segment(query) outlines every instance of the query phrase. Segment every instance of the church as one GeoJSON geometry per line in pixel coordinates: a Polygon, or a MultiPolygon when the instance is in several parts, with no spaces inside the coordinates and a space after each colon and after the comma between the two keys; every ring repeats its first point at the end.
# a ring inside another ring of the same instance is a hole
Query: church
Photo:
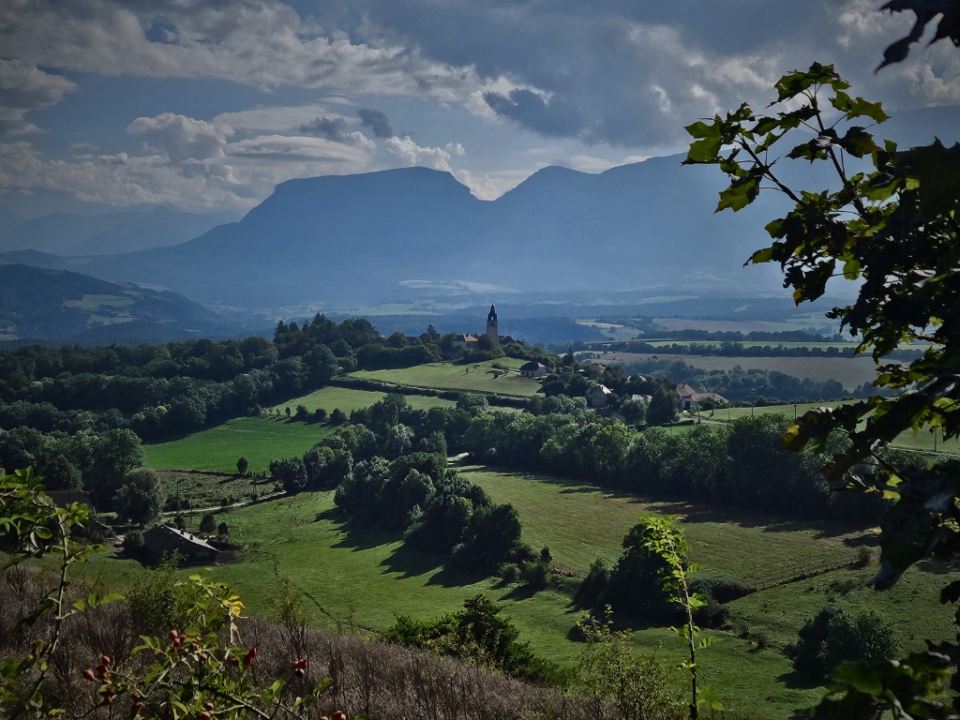
{"type": "MultiPolygon", "coordinates": [[[[498,316],[494,304],[491,304],[490,310],[487,316],[485,333],[491,338],[495,347],[503,346],[507,346],[518,343],[523,344],[523,341],[516,341],[510,335],[499,335],[498,316]]],[[[477,344],[479,340],[479,335],[463,333],[457,335],[452,343],[454,347],[473,350],[477,348],[477,344]]]]}

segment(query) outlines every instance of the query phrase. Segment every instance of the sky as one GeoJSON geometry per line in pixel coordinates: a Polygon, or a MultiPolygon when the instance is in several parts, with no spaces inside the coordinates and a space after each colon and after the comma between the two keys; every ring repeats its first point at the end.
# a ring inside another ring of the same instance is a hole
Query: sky
{"type": "Polygon", "coordinates": [[[276,184],[292,178],[422,166],[451,172],[480,199],[493,200],[545,165],[562,165],[589,173],[685,149],[684,125],[750,101],[760,108],[773,99],[772,86],[782,73],[818,62],[835,64],[857,93],[893,111],[960,104],[960,53],[945,43],[914,50],[907,62],[873,73],[887,44],[908,32],[913,15],[879,13],[880,0],[593,0],[354,0],[348,3],[307,0],[0,0],[0,194],[59,191],[87,203],[119,207],[171,203],[185,210],[245,212],[269,195],[276,184]]]}

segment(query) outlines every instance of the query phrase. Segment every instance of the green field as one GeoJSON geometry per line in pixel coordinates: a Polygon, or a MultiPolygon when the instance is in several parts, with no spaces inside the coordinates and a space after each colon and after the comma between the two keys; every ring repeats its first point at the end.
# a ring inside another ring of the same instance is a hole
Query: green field
{"type": "MultiPolygon", "coordinates": [[[[929,452],[943,452],[960,454],[960,439],[955,438],[944,441],[942,434],[938,431],[935,443],[933,434],[926,430],[914,435],[913,431],[906,431],[902,433],[893,441],[892,445],[903,448],[929,452]]],[[[741,417],[750,417],[752,411],[755,415],[781,413],[791,420],[794,416],[794,405],[787,405],[747,408],[725,408],[701,414],[704,419],[712,419],[724,421],[734,420],[741,417]]],[[[824,402],[797,405],[797,415],[801,415],[809,410],[821,407],[835,407],[842,404],[841,402],[824,402]]]]}
{"type": "Polygon", "coordinates": [[[441,363],[417,366],[408,368],[353,372],[353,376],[412,386],[452,390],[483,391],[504,395],[526,397],[535,395],[540,388],[539,380],[529,378],[522,378],[513,373],[496,377],[492,363],[498,363],[507,368],[516,370],[527,361],[510,358],[502,358],[498,360],[468,365],[457,365],[450,363],[441,363]]]}
{"type": "Polygon", "coordinates": [[[680,361],[707,371],[716,370],[728,371],[738,366],[745,370],[753,369],[774,370],[799,378],[809,377],[820,382],[833,379],[839,381],[845,389],[852,390],[865,382],[873,382],[876,378],[876,366],[870,357],[842,358],[812,357],[808,358],[786,357],[725,357],[709,355],[689,355],[679,354],[657,355],[653,353],[617,353],[600,354],[600,361],[617,362],[628,362],[656,357],[661,360],[680,361]]]}
{"type": "MultiPolygon", "coordinates": [[[[568,595],[552,589],[532,594],[524,588],[445,569],[439,558],[405,550],[398,534],[387,534],[349,522],[333,504],[332,491],[288,497],[231,511],[221,517],[245,548],[235,564],[212,567],[203,574],[236,587],[252,615],[269,615],[274,573],[291,576],[310,599],[316,625],[370,632],[389,628],[395,612],[423,619],[456,609],[470,595],[481,591],[500,602],[537,653],[570,664],[582,648],[572,631],[579,616],[568,595]]],[[[743,517],[698,506],[656,504],[603,492],[591,486],[476,467],[464,467],[467,477],[485,488],[495,500],[512,502],[522,517],[525,540],[536,546],[549,545],[558,566],[582,572],[595,557],[616,558],[622,536],[643,510],[684,515],[683,528],[691,547],[690,558],[703,564],[705,571],[734,575],[750,583],[774,580],[797,569],[808,569],[852,557],[858,544],[875,542],[869,533],[842,533],[824,527],[774,523],[761,517],[743,517]]],[[[822,690],[798,683],[782,650],[784,644],[794,641],[798,627],[828,601],[852,608],[877,607],[898,623],[906,648],[918,647],[924,637],[942,637],[950,624],[950,608],[938,605],[936,589],[956,577],[937,566],[930,572],[912,570],[892,592],[878,593],[858,587],[870,570],[842,570],[754,594],[730,604],[734,629],[714,632],[719,642],[699,656],[706,681],[716,689],[728,708],[747,710],[752,717],[786,718],[818,699],[822,690]]],[[[679,640],[666,628],[649,626],[621,617],[617,623],[637,630],[637,647],[672,662],[683,656],[679,640]]],[[[134,565],[101,552],[87,570],[116,578],[134,565]]]]}
{"type": "MultiPolygon", "coordinates": [[[[266,410],[270,413],[282,413],[288,406],[293,412],[298,405],[304,405],[310,413],[321,408],[329,413],[338,408],[348,415],[354,410],[369,407],[385,397],[387,393],[359,390],[334,386],[328,386],[312,393],[274,406],[266,410]]],[[[435,397],[415,395],[407,395],[406,399],[409,406],[416,409],[428,409],[432,407],[450,407],[455,406],[455,402],[435,397]]]]}
{"type": "Polygon", "coordinates": [[[270,460],[302,454],[332,430],[328,425],[263,418],[237,418],[218,426],[177,440],[144,446],[145,459],[148,466],[159,469],[177,469],[222,472],[236,472],[236,462],[242,455],[248,459],[250,472],[267,470],[270,460]]]}

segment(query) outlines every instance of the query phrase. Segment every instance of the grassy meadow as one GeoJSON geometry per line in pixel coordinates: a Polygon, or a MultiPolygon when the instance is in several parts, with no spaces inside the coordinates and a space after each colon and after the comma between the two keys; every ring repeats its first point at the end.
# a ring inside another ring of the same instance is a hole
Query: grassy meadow
{"type": "Polygon", "coordinates": [[[497,360],[467,365],[457,365],[450,363],[440,363],[397,369],[358,371],[351,374],[356,377],[372,379],[399,384],[448,390],[481,391],[511,396],[529,397],[536,394],[540,387],[539,381],[531,378],[523,378],[514,373],[499,375],[492,366],[494,362],[515,371],[527,361],[511,358],[501,358],[497,360]]]}
{"type": "MultiPolygon", "coordinates": [[[[237,588],[250,614],[270,616],[274,574],[291,576],[307,596],[315,624],[374,636],[391,625],[396,613],[424,619],[457,609],[465,598],[481,591],[501,603],[535,651],[564,664],[571,664],[583,648],[574,627],[580,616],[567,593],[554,589],[533,593],[524,587],[446,569],[438,558],[404,549],[400,535],[385,533],[349,521],[334,504],[332,491],[276,499],[219,515],[244,548],[235,563],[205,569],[202,574],[237,588]]],[[[692,561],[700,562],[705,571],[733,576],[749,583],[775,579],[795,571],[852,559],[859,544],[874,544],[873,534],[751,517],[700,506],[663,504],[609,493],[588,485],[467,465],[461,470],[496,500],[513,502],[523,522],[525,539],[535,546],[549,545],[558,567],[582,574],[596,557],[615,560],[623,536],[642,511],[680,514],[692,561]]],[[[876,607],[898,624],[906,647],[918,647],[924,637],[940,637],[950,625],[950,610],[937,603],[938,587],[956,577],[937,565],[910,572],[894,590],[880,594],[861,587],[872,570],[840,570],[750,595],[728,605],[732,613],[729,629],[712,632],[719,642],[699,656],[706,682],[714,687],[727,707],[748,711],[752,717],[787,718],[818,700],[821,690],[797,679],[782,650],[805,620],[829,601],[853,609],[876,607]]],[[[684,653],[679,640],[670,630],[623,616],[614,619],[619,627],[633,629],[638,650],[678,662],[684,653]]],[[[120,579],[136,565],[110,553],[100,553],[86,571],[120,579]]]]}
{"type": "Polygon", "coordinates": [[[267,470],[270,460],[300,455],[332,430],[328,425],[259,417],[245,417],[231,420],[219,426],[192,434],[176,440],[143,446],[146,464],[150,467],[165,470],[191,470],[211,472],[236,472],[236,462],[242,455],[248,459],[250,472],[267,470]]]}

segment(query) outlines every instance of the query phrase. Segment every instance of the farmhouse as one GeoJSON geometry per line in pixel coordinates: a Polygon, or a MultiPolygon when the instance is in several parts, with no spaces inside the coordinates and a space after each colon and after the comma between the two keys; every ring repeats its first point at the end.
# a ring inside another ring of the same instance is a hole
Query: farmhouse
{"type": "Polygon", "coordinates": [[[144,547],[154,560],[160,560],[165,554],[169,555],[175,552],[183,555],[187,564],[196,563],[216,563],[218,559],[218,551],[208,543],[189,533],[167,525],[160,525],[144,533],[144,547]]]}
{"type": "Polygon", "coordinates": [[[686,383],[676,385],[676,390],[679,400],[679,406],[681,410],[688,410],[698,406],[701,401],[709,398],[719,404],[728,404],[727,399],[716,393],[700,393],[686,383]]]}
{"type": "Polygon", "coordinates": [[[531,361],[520,367],[519,371],[521,376],[530,378],[543,377],[547,375],[547,367],[541,363],[535,361],[531,361]]]}
{"type": "Polygon", "coordinates": [[[589,405],[594,408],[607,406],[608,396],[613,392],[605,386],[601,384],[591,390],[588,396],[589,405]]]}

